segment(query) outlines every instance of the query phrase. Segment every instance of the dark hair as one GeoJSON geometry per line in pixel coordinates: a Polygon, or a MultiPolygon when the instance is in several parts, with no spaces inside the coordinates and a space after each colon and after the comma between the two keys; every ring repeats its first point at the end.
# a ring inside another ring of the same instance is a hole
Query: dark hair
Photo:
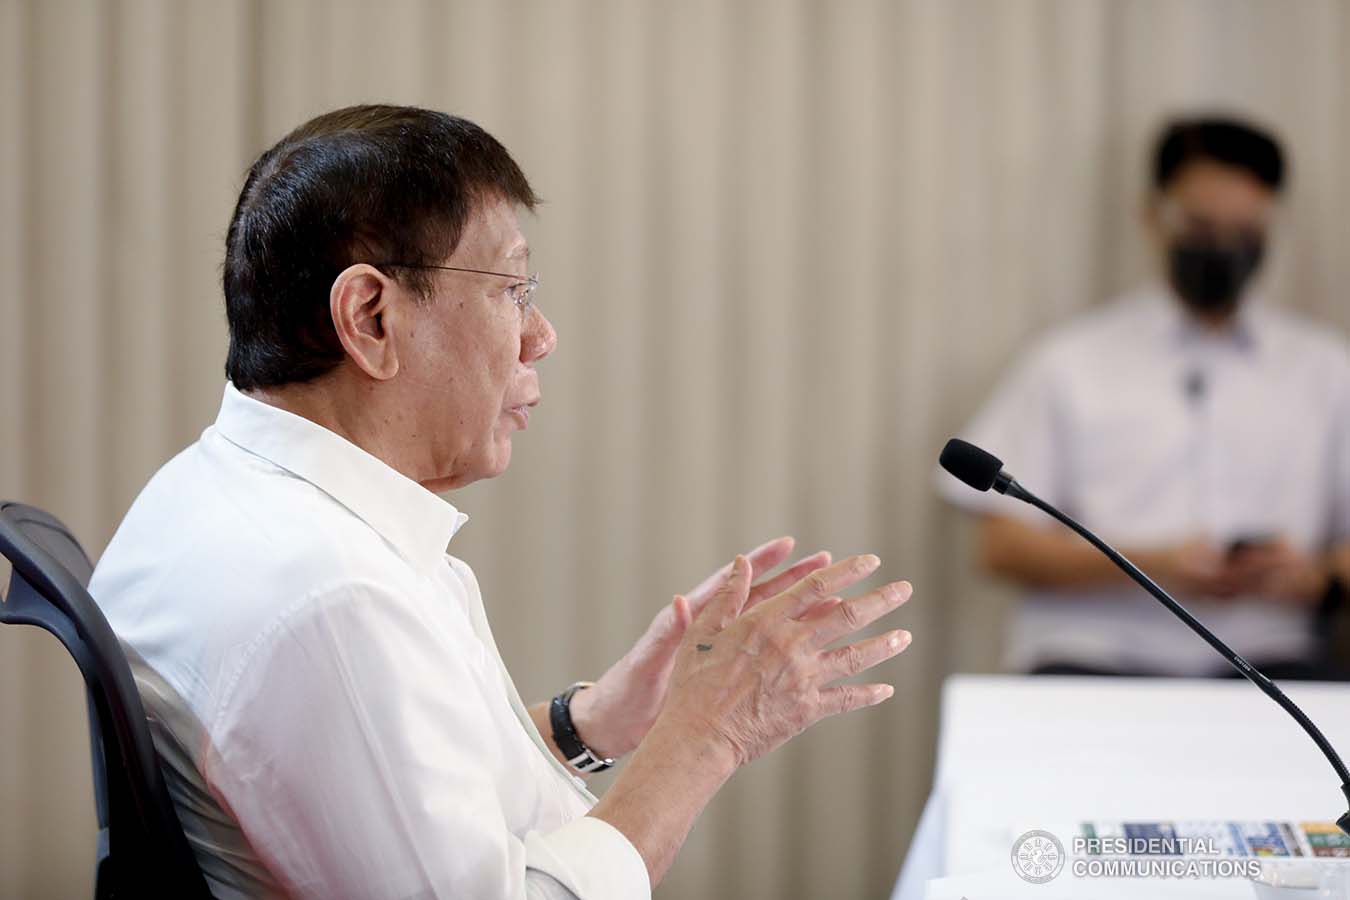
{"type": "MultiPolygon", "coordinates": [[[[412,107],[363,104],[326,113],[298,127],[257,159],[248,172],[226,236],[223,284],[230,340],[225,374],[241,390],[312,380],[334,369],[345,356],[330,316],[329,293],[335,277],[355,262],[438,263],[454,251],[470,216],[481,201],[498,196],[532,210],[539,201],[521,170],[501,144],[473,122],[443,113],[412,107]]],[[[428,291],[427,273],[414,269],[398,269],[392,275],[426,297],[428,291]]]]}
{"type": "Polygon", "coordinates": [[[1280,192],[1286,175],[1285,159],[1279,143],[1273,135],[1255,125],[1235,119],[1220,117],[1198,117],[1172,121],[1164,130],[1159,138],[1155,155],[1153,178],[1154,186],[1159,190],[1164,190],[1187,164],[1203,159],[1241,168],[1273,191],[1280,192]]]}

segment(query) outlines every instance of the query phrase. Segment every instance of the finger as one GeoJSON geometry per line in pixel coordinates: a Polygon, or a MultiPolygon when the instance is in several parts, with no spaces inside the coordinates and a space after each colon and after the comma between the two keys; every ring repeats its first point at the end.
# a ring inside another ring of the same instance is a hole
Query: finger
{"type": "Polygon", "coordinates": [[[751,564],[752,570],[752,580],[760,577],[777,567],[787,559],[795,546],[795,539],[789,536],[784,536],[765,542],[745,555],[751,564]]]}
{"type": "Polygon", "coordinates": [[[747,558],[739,554],[734,561],[722,587],[715,593],[702,611],[695,619],[696,624],[714,632],[722,630],[739,615],[747,599],[751,578],[751,567],[747,558]]]}
{"type": "Polygon", "coordinates": [[[894,688],[888,684],[843,684],[821,690],[818,695],[818,709],[822,718],[878,704],[890,698],[894,692],[894,688]]]}
{"type": "MultiPolygon", "coordinates": [[[[785,536],[765,542],[745,555],[752,567],[752,578],[771,570],[787,558],[795,544],[795,538],[785,536]]],[[[731,570],[732,564],[728,563],[706,578],[686,594],[696,618],[725,581],[731,570]]]]}
{"type": "Polygon", "coordinates": [[[1241,568],[1230,567],[1210,578],[1209,583],[1220,589],[1230,592],[1242,590],[1246,586],[1262,580],[1269,575],[1272,570],[1269,566],[1241,568]]]}
{"type": "Polygon", "coordinates": [[[825,614],[843,602],[838,596],[828,598],[815,606],[808,609],[802,614],[795,619],[801,622],[809,621],[825,614]]]}
{"type": "Polygon", "coordinates": [[[894,582],[862,595],[844,601],[828,613],[812,621],[816,641],[823,646],[861,629],[905,603],[912,594],[912,586],[907,582],[894,582]]]}
{"type": "Polygon", "coordinates": [[[671,616],[670,639],[672,645],[678,646],[680,641],[684,641],[684,636],[694,623],[694,614],[688,606],[688,598],[682,594],[676,594],[675,599],[671,601],[671,616]]]}
{"type": "Polygon", "coordinates": [[[1286,551],[1276,545],[1257,545],[1259,546],[1240,547],[1225,556],[1225,564],[1229,567],[1248,565],[1257,565],[1284,558],[1286,551]]]}
{"type": "Polygon", "coordinates": [[[783,572],[756,585],[752,589],[747,608],[761,601],[778,595],[814,571],[829,565],[831,561],[831,554],[826,551],[820,551],[795,563],[783,572]]]}
{"type": "Polygon", "coordinates": [[[662,609],[656,616],[644,637],[650,642],[660,646],[670,646],[679,644],[692,619],[688,599],[680,595],[676,595],[670,604],[662,609]]]}
{"type": "Polygon", "coordinates": [[[670,604],[662,608],[654,619],[652,624],[625,658],[635,658],[639,667],[662,666],[672,660],[692,622],[688,601],[683,595],[676,595],[670,604]]]}
{"type": "Polygon", "coordinates": [[[821,654],[822,684],[855,675],[897,655],[910,645],[912,637],[908,631],[895,630],[885,634],[853,643],[821,654]]]}
{"type": "Polygon", "coordinates": [[[693,616],[688,599],[682,595],[676,595],[673,600],[672,606],[675,623],[674,628],[681,636],[693,622],[693,616]]]}
{"type": "Polygon", "coordinates": [[[789,618],[795,618],[824,599],[863,579],[876,570],[881,562],[876,556],[870,555],[852,556],[831,565],[818,569],[797,582],[779,596],[783,611],[789,618]]]}

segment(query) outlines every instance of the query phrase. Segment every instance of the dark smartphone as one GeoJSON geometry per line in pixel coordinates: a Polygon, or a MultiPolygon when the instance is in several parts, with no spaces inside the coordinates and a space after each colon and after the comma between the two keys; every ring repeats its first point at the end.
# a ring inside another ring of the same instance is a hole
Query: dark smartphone
{"type": "Polygon", "coordinates": [[[1227,553],[1230,558],[1243,552],[1268,546],[1276,542],[1278,538],[1274,535],[1270,534],[1257,533],[1240,536],[1231,541],[1227,549],[1227,553]]]}

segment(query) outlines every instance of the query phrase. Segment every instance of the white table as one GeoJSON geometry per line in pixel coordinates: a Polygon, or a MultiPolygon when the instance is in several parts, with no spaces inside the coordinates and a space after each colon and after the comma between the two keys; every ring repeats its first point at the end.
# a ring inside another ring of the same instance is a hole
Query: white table
{"type": "MultiPolygon", "coordinates": [[[[954,900],[964,893],[985,898],[996,883],[998,896],[1083,899],[1086,884],[1094,897],[1253,897],[1251,883],[1238,879],[1203,882],[1057,879],[1049,885],[1020,884],[1009,863],[1015,838],[1034,827],[1056,832],[1065,841],[1077,823],[1093,820],[1246,820],[1333,821],[1346,810],[1335,773],[1309,738],[1289,716],[1246,681],[1033,677],[955,676],[944,687],[936,779],[892,900],[954,900]]],[[[1350,758],[1350,685],[1287,683],[1281,687],[1320,727],[1342,754],[1350,758]]]]}

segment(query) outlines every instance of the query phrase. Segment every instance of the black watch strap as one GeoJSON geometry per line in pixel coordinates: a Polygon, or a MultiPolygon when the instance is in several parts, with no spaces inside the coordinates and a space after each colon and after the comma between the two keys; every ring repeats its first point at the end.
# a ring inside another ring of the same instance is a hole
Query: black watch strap
{"type": "Polygon", "coordinates": [[[578,690],[590,687],[590,683],[580,682],[572,685],[550,702],[549,715],[553,740],[571,767],[579,772],[587,774],[604,771],[612,767],[615,760],[601,757],[586,746],[576,731],[570,712],[570,701],[578,690]]]}

